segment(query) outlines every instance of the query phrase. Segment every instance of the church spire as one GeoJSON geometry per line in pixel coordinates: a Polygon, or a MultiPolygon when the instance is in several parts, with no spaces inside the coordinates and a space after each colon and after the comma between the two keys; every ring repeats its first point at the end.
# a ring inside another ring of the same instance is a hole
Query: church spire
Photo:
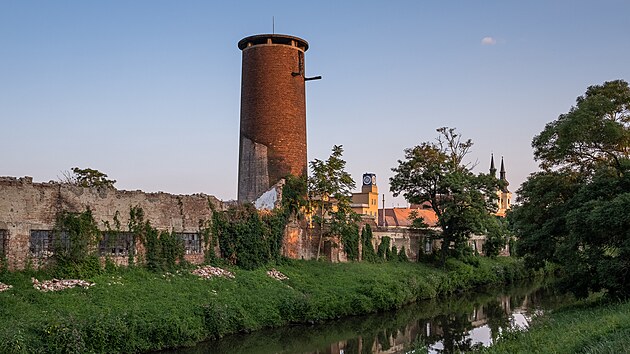
{"type": "Polygon", "coordinates": [[[501,158],[500,175],[500,181],[504,182],[503,191],[507,191],[507,187],[509,184],[507,181],[506,177],[506,173],[504,165],[503,157],[501,158]]]}
{"type": "Polygon", "coordinates": [[[494,161],[493,154],[491,154],[490,172],[490,175],[496,178],[496,173],[497,171],[495,167],[494,161]]]}

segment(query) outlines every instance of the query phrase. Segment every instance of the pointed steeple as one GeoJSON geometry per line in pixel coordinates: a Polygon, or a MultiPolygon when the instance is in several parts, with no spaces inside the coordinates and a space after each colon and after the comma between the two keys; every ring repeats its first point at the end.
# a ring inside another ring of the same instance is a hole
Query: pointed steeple
{"type": "Polygon", "coordinates": [[[507,187],[509,184],[506,178],[506,173],[504,165],[503,157],[501,158],[500,175],[500,181],[503,181],[504,183],[503,191],[506,192],[508,191],[507,187]]]}
{"type": "Polygon", "coordinates": [[[496,178],[496,173],[497,171],[495,167],[494,161],[493,154],[491,154],[490,172],[490,175],[496,178]]]}

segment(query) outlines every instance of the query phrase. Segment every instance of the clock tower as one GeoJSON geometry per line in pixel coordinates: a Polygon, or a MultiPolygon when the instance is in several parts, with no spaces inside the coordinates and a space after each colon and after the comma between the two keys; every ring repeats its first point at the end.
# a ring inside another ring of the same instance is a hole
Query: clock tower
{"type": "Polygon", "coordinates": [[[376,184],[376,175],[372,173],[365,173],[363,174],[362,185],[362,193],[366,193],[371,192],[378,193],[377,187],[376,184]]]}
{"type": "Polygon", "coordinates": [[[378,188],[376,184],[376,175],[373,173],[364,173],[362,180],[362,187],[360,193],[353,193],[351,206],[354,211],[359,214],[374,217],[378,217],[378,188]]]}

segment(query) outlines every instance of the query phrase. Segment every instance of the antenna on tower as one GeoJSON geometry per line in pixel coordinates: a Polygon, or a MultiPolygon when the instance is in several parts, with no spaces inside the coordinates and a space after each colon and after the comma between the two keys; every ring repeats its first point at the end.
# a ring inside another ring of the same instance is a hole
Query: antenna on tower
{"type": "Polygon", "coordinates": [[[275,16],[272,16],[272,34],[275,34],[275,16]]]}

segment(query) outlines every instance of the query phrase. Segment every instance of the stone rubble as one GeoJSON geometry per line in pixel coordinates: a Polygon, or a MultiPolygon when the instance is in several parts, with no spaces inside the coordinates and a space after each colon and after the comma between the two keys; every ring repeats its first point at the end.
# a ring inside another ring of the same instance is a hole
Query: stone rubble
{"type": "Polygon", "coordinates": [[[213,277],[236,278],[232,272],[217,267],[209,266],[203,266],[196,269],[192,271],[192,274],[196,275],[205,279],[209,279],[213,277]]]}
{"type": "Polygon", "coordinates": [[[270,271],[266,271],[268,276],[277,280],[285,280],[289,279],[288,277],[274,268],[273,267],[270,271]]]}
{"type": "Polygon", "coordinates": [[[95,283],[91,283],[83,280],[73,279],[63,280],[55,279],[44,281],[39,281],[33,277],[32,279],[33,287],[38,290],[44,292],[54,291],[58,291],[76,287],[82,287],[86,289],[95,285],[95,283]]]}
{"type": "Polygon", "coordinates": [[[0,292],[6,291],[12,288],[13,287],[12,285],[8,285],[1,282],[0,283],[0,292]]]}

